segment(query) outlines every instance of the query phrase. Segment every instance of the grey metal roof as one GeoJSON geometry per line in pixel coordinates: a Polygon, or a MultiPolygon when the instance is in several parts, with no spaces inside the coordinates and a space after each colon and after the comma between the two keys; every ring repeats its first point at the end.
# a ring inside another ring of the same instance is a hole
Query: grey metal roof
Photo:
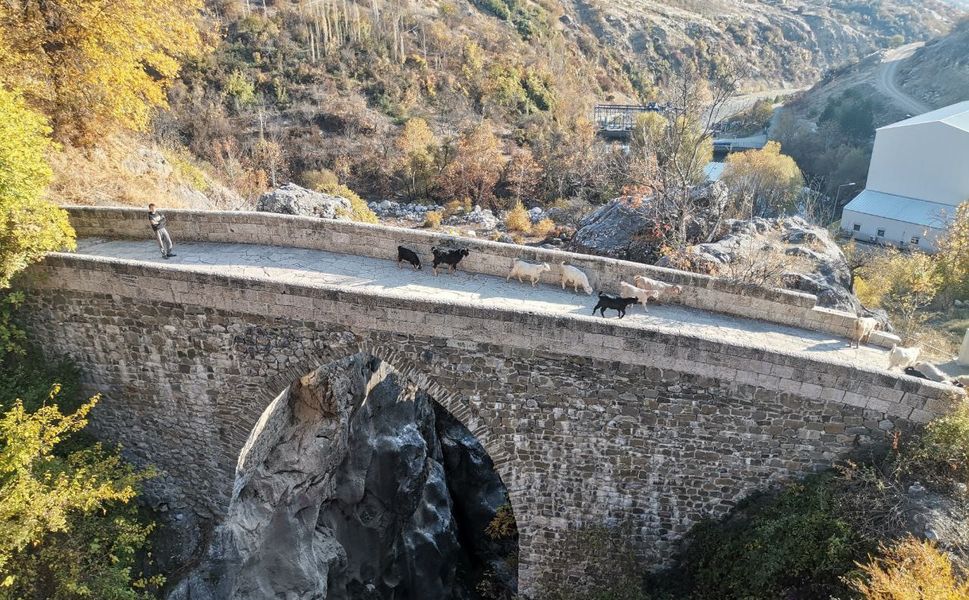
{"type": "Polygon", "coordinates": [[[937,203],[865,189],[843,208],[846,210],[897,221],[921,225],[937,229],[943,229],[953,220],[955,207],[949,205],[937,203]]]}
{"type": "Polygon", "coordinates": [[[965,101],[948,106],[879,128],[879,130],[886,129],[892,129],[924,124],[929,123],[941,123],[969,133],[969,101],[965,101]]]}

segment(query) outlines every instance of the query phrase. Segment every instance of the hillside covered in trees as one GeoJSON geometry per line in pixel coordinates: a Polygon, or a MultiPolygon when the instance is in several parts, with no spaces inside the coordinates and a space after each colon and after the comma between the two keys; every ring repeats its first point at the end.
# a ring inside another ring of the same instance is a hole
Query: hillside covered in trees
{"type": "MultiPolygon", "coordinates": [[[[151,124],[151,137],[103,136],[95,143],[54,124],[70,141],[55,158],[52,194],[58,201],[144,204],[150,196],[170,205],[243,207],[272,185],[290,181],[310,186],[322,176],[345,185],[366,198],[443,203],[452,200],[550,203],[562,198],[596,202],[617,196],[625,186],[643,183],[628,180],[596,139],[589,119],[594,102],[664,100],[671,75],[690,63],[705,78],[727,70],[738,74],[738,88],[787,86],[811,81],[824,69],[904,39],[923,39],[948,28],[956,12],[934,0],[926,11],[910,1],[757,3],[717,2],[615,2],[532,0],[324,0],[316,2],[209,0],[200,29],[206,52],[184,52],[184,67],[166,96],[170,109],[158,112],[151,124]],[[475,175],[469,186],[451,176],[456,171],[475,175]],[[469,156],[490,157],[459,166],[469,156]]],[[[151,67],[167,80],[171,64],[151,67]]],[[[173,30],[168,42],[190,41],[173,30]]]]}

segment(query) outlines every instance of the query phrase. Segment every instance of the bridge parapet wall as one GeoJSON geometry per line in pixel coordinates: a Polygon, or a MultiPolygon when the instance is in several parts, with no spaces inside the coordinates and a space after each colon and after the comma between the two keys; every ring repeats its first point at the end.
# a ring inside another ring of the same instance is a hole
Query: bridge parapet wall
{"type": "MultiPolygon", "coordinates": [[[[544,283],[557,284],[560,279],[559,263],[565,262],[584,270],[595,290],[617,292],[621,279],[631,283],[636,274],[684,286],[684,294],[676,300],[685,306],[760,320],[848,337],[855,321],[855,315],[816,306],[816,296],[793,291],[739,284],[715,277],[608,258],[458,237],[428,231],[256,212],[165,210],[174,240],[261,244],[314,249],[391,260],[396,260],[398,244],[417,250],[425,263],[430,262],[432,246],[452,245],[469,248],[472,254],[461,263],[461,268],[471,272],[505,277],[516,258],[536,262],[547,262],[554,268],[542,277],[544,283]]],[[[78,236],[132,239],[150,238],[145,211],[130,208],[67,207],[78,236]]],[[[880,343],[881,338],[875,338],[872,343],[880,343]]]]}

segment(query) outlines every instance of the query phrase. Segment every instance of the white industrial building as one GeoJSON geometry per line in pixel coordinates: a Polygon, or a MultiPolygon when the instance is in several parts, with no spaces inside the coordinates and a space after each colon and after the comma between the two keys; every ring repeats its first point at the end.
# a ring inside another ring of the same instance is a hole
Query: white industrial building
{"type": "Polygon", "coordinates": [[[844,207],[841,228],[856,239],[932,252],[936,249],[936,241],[952,221],[957,206],[969,200],[969,100],[877,129],[866,189],[844,207]]]}

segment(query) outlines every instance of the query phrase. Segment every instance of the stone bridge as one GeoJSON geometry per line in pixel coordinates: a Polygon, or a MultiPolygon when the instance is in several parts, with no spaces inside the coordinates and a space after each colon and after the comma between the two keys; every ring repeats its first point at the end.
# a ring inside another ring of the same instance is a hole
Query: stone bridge
{"type": "Polygon", "coordinates": [[[91,425],[103,439],[120,442],[131,460],[155,465],[160,474],[148,490],[150,498],[218,519],[227,508],[239,452],[264,408],[292,378],[326,362],[366,349],[406,373],[475,434],[490,453],[508,489],[520,531],[520,583],[526,593],[541,574],[569,562],[568,530],[584,524],[629,523],[645,558],[658,565],[669,558],[676,542],[699,518],[722,515],[753,490],[829,466],[834,459],[947,410],[947,387],[885,372],[885,350],[871,346],[852,350],[844,339],[853,316],[815,307],[815,297],[785,291],[739,286],[718,279],[620,261],[387,227],[255,213],[167,211],[178,257],[162,261],[141,209],[71,208],[70,214],[80,240],[77,254],[55,254],[25,273],[19,284],[30,289],[29,323],[52,353],[71,355],[84,370],[87,386],[103,395],[91,425]],[[633,309],[624,321],[590,316],[593,299],[557,287],[557,266],[562,260],[584,269],[596,289],[609,289],[641,272],[686,288],[676,305],[633,309]],[[455,276],[396,268],[396,246],[403,243],[428,257],[430,246],[451,242],[469,247],[472,253],[455,276]],[[553,264],[539,287],[503,281],[514,257],[553,264]]]}

